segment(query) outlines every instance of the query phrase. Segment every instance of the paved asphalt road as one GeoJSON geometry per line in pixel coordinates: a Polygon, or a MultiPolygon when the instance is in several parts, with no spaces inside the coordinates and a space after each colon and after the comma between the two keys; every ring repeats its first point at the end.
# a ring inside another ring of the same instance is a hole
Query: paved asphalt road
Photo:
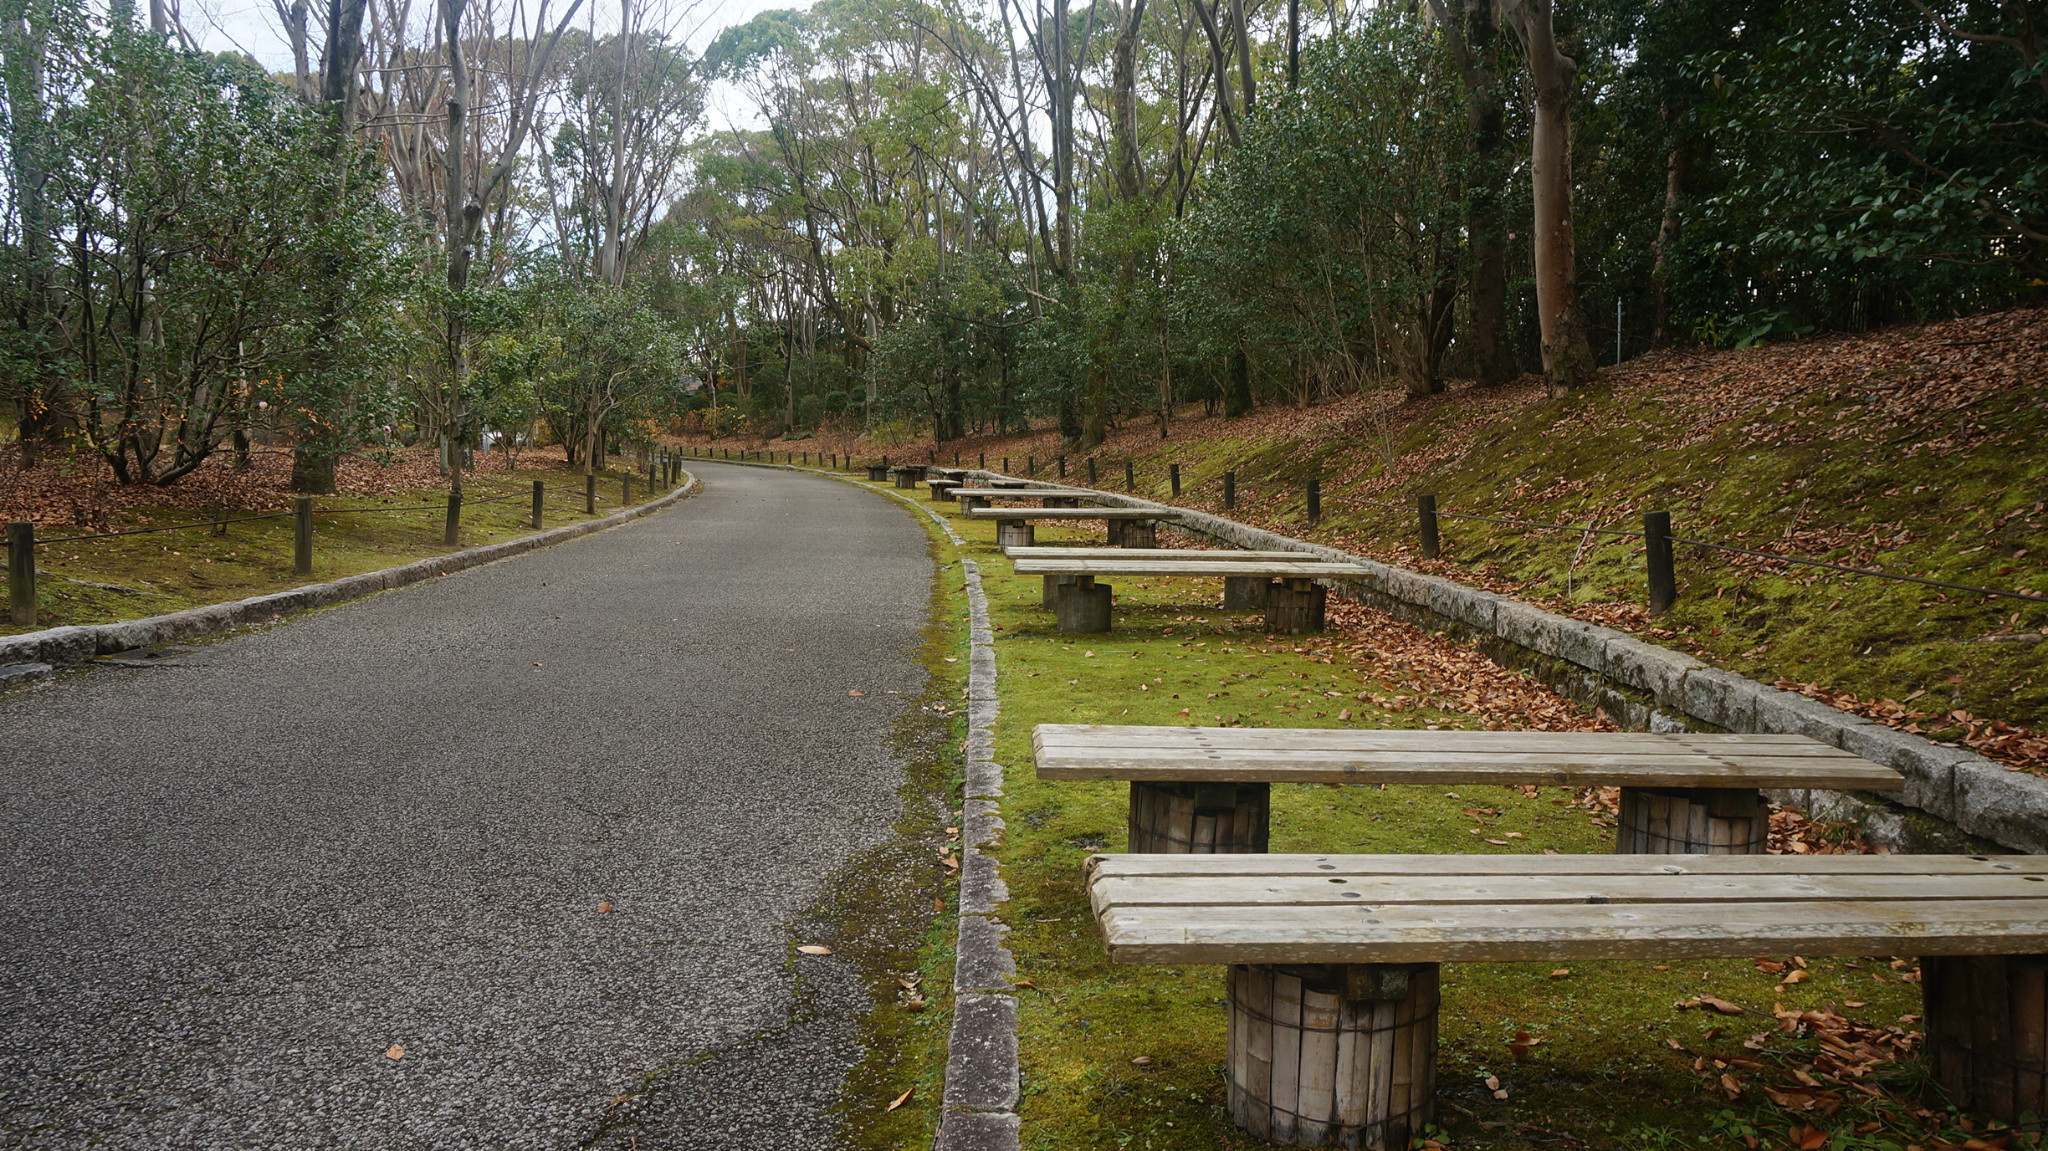
{"type": "Polygon", "coordinates": [[[563,1149],[590,1144],[615,1097],[641,1091],[649,1073],[680,1066],[632,1136],[642,1148],[820,1148],[836,1146],[831,1108],[857,1049],[865,992],[846,958],[792,958],[801,922],[840,865],[891,836],[905,767],[891,753],[890,727],[926,677],[915,659],[933,574],[923,530],[894,502],[833,481],[777,471],[701,465],[708,491],[632,525],[208,646],[162,670],[101,669],[0,698],[0,1147],[563,1149]]]}

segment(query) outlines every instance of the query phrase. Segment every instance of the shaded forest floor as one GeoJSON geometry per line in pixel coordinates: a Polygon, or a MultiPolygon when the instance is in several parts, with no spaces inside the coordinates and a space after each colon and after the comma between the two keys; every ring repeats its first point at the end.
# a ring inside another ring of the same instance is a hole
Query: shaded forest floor
{"type": "MultiPolygon", "coordinates": [[[[1626,363],[1581,392],[1553,400],[1534,377],[1491,390],[1464,386],[1418,401],[1387,390],[1227,419],[1180,414],[1163,440],[1152,420],[1127,422],[1094,451],[1099,487],[1122,491],[1128,459],[1139,495],[1222,513],[1222,474],[1236,473],[1236,519],[1501,592],[1693,652],[1712,663],[1947,742],[1963,742],[2015,769],[2048,770],[2048,605],[1831,572],[1691,546],[1678,548],[1680,603],[1663,617],[1649,617],[1640,540],[1588,534],[1584,528],[1639,529],[1643,511],[1669,510],[1679,537],[2009,591],[2048,594],[2048,327],[2048,309],[2032,308],[1862,335],[1828,336],[1742,350],[1661,352],[1626,363]],[[1413,494],[1430,491],[1446,514],[1440,558],[1420,557],[1413,494]],[[1320,479],[1323,517],[1308,524],[1304,485],[1320,479]],[[1449,517],[1449,512],[1571,527],[1562,531],[1449,517]],[[1180,465],[1183,494],[1170,494],[1168,464],[1180,465]]],[[[1053,478],[1062,449],[1054,429],[973,437],[943,444],[868,443],[827,435],[791,444],[805,449],[989,464],[1053,478]]],[[[1067,479],[1087,483],[1086,455],[1067,453],[1067,479]]]]}
{"type": "MultiPolygon", "coordinates": [[[[545,483],[544,527],[584,520],[583,474],[569,468],[559,450],[526,451],[514,462],[499,454],[479,454],[466,482],[461,534],[454,547],[442,543],[447,486],[430,449],[396,450],[385,460],[347,457],[338,469],[338,496],[315,498],[314,561],[311,577],[294,574],[293,519],[275,514],[290,508],[288,452],[260,450],[243,470],[224,452],[172,486],[121,485],[97,455],[46,452],[34,468],[20,469],[11,446],[0,450],[0,518],[37,523],[38,620],[34,626],[13,625],[0,613],[0,636],[57,626],[99,624],[156,615],[375,570],[528,534],[532,480],[545,483]],[[274,517],[230,524],[217,534],[210,526],[105,537],[98,534],[270,514],[274,517]]],[[[624,491],[620,472],[608,472],[596,486],[598,517],[621,510],[624,491]]],[[[634,478],[633,502],[648,498],[643,477],[634,478]]]]}

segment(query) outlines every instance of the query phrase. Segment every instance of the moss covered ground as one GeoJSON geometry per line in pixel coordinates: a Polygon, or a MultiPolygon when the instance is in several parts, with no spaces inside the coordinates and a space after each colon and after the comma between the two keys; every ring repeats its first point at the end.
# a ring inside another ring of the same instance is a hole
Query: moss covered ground
{"type": "MultiPolygon", "coordinates": [[[[1124,847],[1126,787],[1113,783],[1039,783],[1031,767],[1030,730],[1040,722],[1239,723],[1258,726],[1481,727],[1482,714],[1447,707],[1428,690],[1432,668],[1402,665],[1368,634],[1270,639],[1255,617],[1224,614],[1217,585],[1193,580],[1116,579],[1116,630],[1103,636],[1062,636],[1039,605],[1039,580],[1014,576],[994,546],[992,523],[954,519],[982,570],[995,631],[1001,708],[996,757],[1007,766],[1007,838],[999,853],[1012,896],[1007,915],[1020,974],[1024,1146],[1043,1151],[1138,1148],[1159,1151],[1256,1147],[1225,1116],[1223,970],[1108,965],[1081,886],[1085,858],[1124,847]]],[[[1823,1080],[1818,1111],[1774,1105],[1764,1091],[1796,1088],[1818,1049],[1814,1033],[1786,1034],[1772,1012],[1832,1009],[1871,1028],[1913,1033],[1920,1004],[1911,963],[1759,956],[1776,974],[1748,958],[1708,962],[1449,965],[1446,969],[1437,1139],[1449,1147],[1634,1149],[1808,1145],[1822,1131],[1833,1149],[1965,1146],[1968,1118],[1948,1113],[1914,1058],[1871,1067],[1863,1090],[1823,1080]],[[1705,994],[1745,1008],[1737,1017],[1674,1007],[1705,994]],[[1504,1086],[1505,1100],[1483,1084],[1490,1075],[1504,1086]]],[[[1273,851],[1602,853],[1612,849],[1611,815],[1568,790],[1274,787],[1273,851]]],[[[1084,529],[1040,527],[1040,543],[1091,543],[1084,529]]],[[[1379,616],[1366,629],[1407,626],[1379,616]]]]}
{"type": "MultiPolygon", "coordinates": [[[[599,475],[595,517],[584,515],[584,475],[559,464],[469,477],[459,543],[443,544],[445,488],[402,489],[371,496],[317,497],[312,575],[294,575],[293,519],[285,517],[230,524],[222,535],[207,527],[96,539],[78,528],[40,527],[37,538],[52,541],[38,548],[37,622],[34,628],[10,624],[0,616],[0,635],[58,626],[115,622],[262,594],[379,569],[530,534],[530,484],[537,479],[545,484],[543,527],[557,527],[615,513],[622,507],[622,474],[610,471],[599,475]]],[[[115,531],[207,521],[214,515],[185,508],[135,508],[106,524],[115,531]]],[[[647,499],[644,476],[633,479],[634,503],[647,499]]],[[[220,518],[235,519],[259,513],[223,512],[220,518]]]]}

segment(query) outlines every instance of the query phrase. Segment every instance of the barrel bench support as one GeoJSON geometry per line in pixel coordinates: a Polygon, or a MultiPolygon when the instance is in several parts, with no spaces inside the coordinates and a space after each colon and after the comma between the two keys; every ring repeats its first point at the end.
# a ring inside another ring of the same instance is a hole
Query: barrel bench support
{"type": "Polygon", "coordinates": [[[1268,852],[1269,837],[1270,785],[1266,783],[1210,783],[1159,781],[1131,781],[1127,826],[1129,853],[1243,854],[1268,852]]]}
{"type": "Polygon", "coordinates": [[[1155,522],[1142,520],[1122,521],[1120,532],[1116,521],[1111,521],[1110,534],[1114,545],[1123,548],[1135,548],[1152,549],[1157,548],[1157,531],[1155,522]]]}
{"type": "Polygon", "coordinates": [[[894,486],[899,489],[914,490],[917,478],[916,473],[910,469],[897,469],[894,473],[894,486]]]}
{"type": "Polygon", "coordinates": [[[1269,583],[1265,595],[1265,631],[1277,634],[1301,634],[1323,631],[1325,624],[1327,589],[1306,578],[1289,578],[1269,583]]]}
{"type": "Polygon", "coordinates": [[[1266,593],[1270,580],[1264,577],[1231,576],[1225,579],[1223,608],[1227,610],[1262,611],[1266,608],[1266,593]]]}
{"type": "Polygon", "coordinates": [[[2022,1114],[2048,1115],[2048,955],[1922,957],[1921,966],[1926,1041],[1935,1078],[1958,1108],[2016,1123],[2022,1114]]]}
{"type": "Polygon", "coordinates": [[[1341,1147],[1366,1151],[1406,1151],[1433,1116],[1440,977],[1437,964],[1233,965],[1229,968],[1228,1109],[1233,1119],[1252,1136],[1286,1144],[1341,1147]]]}
{"type": "Polygon", "coordinates": [[[1035,546],[1035,527],[1030,521],[1020,520],[999,520],[997,528],[997,549],[1035,546]]]}
{"type": "Polygon", "coordinates": [[[888,480],[888,470],[884,465],[872,464],[866,468],[868,482],[878,483],[888,480]]]}
{"type": "Polygon", "coordinates": [[[1069,633],[1105,633],[1111,630],[1112,600],[1112,585],[1096,583],[1092,576],[1073,576],[1073,583],[1059,586],[1056,591],[1056,630],[1069,633]]]}
{"type": "Polygon", "coordinates": [[[953,490],[961,486],[958,481],[950,480],[931,480],[928,485],[931,493],[931,499],[935,502],[945,502],[952,498],[951,494],[953,490]]]}
{"type": "Polygon", "coordinates": [[[1769,811],[1756,789],[1697,789],[1622,787],[1615,852],[1619,854],[1765,854],[1767,844],[1769,811]]]}

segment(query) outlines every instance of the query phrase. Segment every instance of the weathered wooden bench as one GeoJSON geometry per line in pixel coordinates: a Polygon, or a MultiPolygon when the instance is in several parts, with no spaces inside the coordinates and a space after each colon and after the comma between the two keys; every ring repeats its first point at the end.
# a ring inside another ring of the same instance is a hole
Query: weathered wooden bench
{"type": "Polygon", "coordinates": [[[1441,963],[1690,959],[1795,953],[1807,957],[1920,956],[1927,1040],[1937,1077],[1959,1106],[2013,1122],[2023,1110],[2048,1114],[2048,858],[2032,856],[1821,856],[1097,855],[1087,865],[1088,894],[1111,961],[1126,964],[1228,964],[1228,1111],[1253,1136],[1288,1143],[1404,1151],[1432,1118],[1441,963]]]}
{"type": "MultiPolygon", "coordinates": [[[[959,487],[952,492],[963,514],[987,507],[993,502],[1023,499],[1039,499],[1045,507],[1078,507],[1081,497],[1090,493],[1054,488],[1028,488],[1020,486],[1026,481],[1018,481],[1008,485],[993,485],[986,487],[959,487]]],[[[1027,547],[1032,537],[1031,525],[1027,522],[1006,520],[999,523],[999,540],[1006,536],[1024,539],[1027,547]]]]}
{"type": "MultiPolygon", "coordinates": [[[[1013,560],[1013,570],[1022,575],[1074,577],[1072,588],[1101,589],[1084,593],[1074,602],[1086,605],[1069,614],[1061,605],[1069,601],[1067,586],[1055,593],[1059,630],[1091,632],[1110,631],[1110,597],[1106,586],[1093,583],[1097,577],[1107,575],[1187,576],[1212,578],[1247,577],[1268,581],[1264,602],[1266,630],[1285,635],[1323,630],[1325,619],[1326,589],[1314,581],[1329,578],[1363,578],[1370,573],[1363,566],[1306,559],[1200,560],[1105,558],[1052,559],[1026,558],[1013,560]]],[[[1081,509],[1085,513],[1111,509],[1081,509]]]]}
{"type": "Polygon", "coordinates": [[[924,477],[925,468],[921,465],[912,466],[906,465],[892,467],[888,470],[894,481],[894,486],[900,489],[913,490],[918,482],[924,477]]]}
{"type": "Polygon", "coordinates": [[[1041,724],[1032,731],[1036,772],[1042,780],[1129,780],[1129,849],[1134,852],[1251,853],[1267,850],[1270,783],[1620,787],[1621,806],[1616,845],[1617,853],[1761,854],[1765,849],[1769,816],[1760,789],[1898,791],[1906,782],[1898,772],[1805,736],[1771,734],[1494,732],[1041,724]]]}
{"type": "MultiPolygon", "coordinates": [[[[1030,546],[1035,540],[1031,527],[1034,520],[1065,521],[1105,520],[1108,525],[1109,539],[1112,545],[1127,539],[1140,539],[1145,547],[1156,543],[1155,525],[1158,521],[1174,519],[1178,513],[1173,510],[1156,510],[1145,508],[1052,506],[1056,498],[1077,505],[1078,497],[1044,496],[1047,506],[1042,508],[963,508],[965,516],[972,519],[992,519],[998,521],[998,547],[1030,546]]],[[[1026,492],[1002,494],[1035,495],[1040,493],[1026,492]]]]}
{"type": "MultiPolygon", "coordinates": [[[[1215,549],[1177,549],[1142,547],[1131,544],[1127,534],[1125,546],[1118,550],[1090,547],[1036,547],[1029,544],[1002,548],[1010,558],[1050,558],[1153,559],[1227,563],[1255,560],[1316,560],[1314,554],[1295,551],[1215,549]]],[[[1225,575],[1223,610],[1264,610],[1271,580],[1265,577],[1225,575]]]]}
{"type": "Polygon", "coordinates": [[[934,477],[926,480],[930,491],[932,500],[936,502],[944,502],[952,498],[952,492],[962,486],[962,482],[956,479],[941,477],[934,477]]]}

